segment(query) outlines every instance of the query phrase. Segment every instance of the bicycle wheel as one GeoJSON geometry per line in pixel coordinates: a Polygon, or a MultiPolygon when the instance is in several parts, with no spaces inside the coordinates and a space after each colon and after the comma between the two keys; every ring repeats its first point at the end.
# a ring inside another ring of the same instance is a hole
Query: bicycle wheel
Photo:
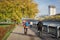
{"type": "Polygon", "coordinates": [[[27,32],[27,28],[24,29],[24,33],[26,36],[27,32]]]}

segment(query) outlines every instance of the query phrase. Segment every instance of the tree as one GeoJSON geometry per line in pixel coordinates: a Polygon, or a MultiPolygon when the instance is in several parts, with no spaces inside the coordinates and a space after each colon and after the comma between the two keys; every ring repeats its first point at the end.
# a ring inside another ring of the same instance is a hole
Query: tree
{"type": "Polygon", "coordinates": [[[1,14],[0,18],[4,20],[6,20],[10,19],[12,21],[17,20],[16,21],[16,22],[20,22],[22,17],[25,17],[34,18],[35,14],[38,13],[37,4],[32,2],[34,1],[32,0],[1,0],[0,3],[0,14],[1,14]],[[3,15],[3,16],[2,17],[2,15],[3,15]],[[14,20],[12,20],[12,19],[13,19],[14,20]]]}

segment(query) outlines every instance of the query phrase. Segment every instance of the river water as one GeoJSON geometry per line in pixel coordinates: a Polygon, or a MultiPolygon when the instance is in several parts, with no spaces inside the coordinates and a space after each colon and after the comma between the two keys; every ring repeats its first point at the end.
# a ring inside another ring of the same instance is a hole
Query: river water
{"type": "Polygon", "coordinates": [[[43,25],[54,26],[60,26],[60,22],[53,22],[49,21],[51,22],[43,22],[43,25]]]}

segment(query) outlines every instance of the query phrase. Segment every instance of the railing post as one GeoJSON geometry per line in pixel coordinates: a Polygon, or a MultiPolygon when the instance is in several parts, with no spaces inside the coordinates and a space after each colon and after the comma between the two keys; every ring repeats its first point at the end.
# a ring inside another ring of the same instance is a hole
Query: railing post
{"type": "Polygon", "coordinates": [[[49,33],[49,26],[47,26],[47,33],[49,33]]]}
{"type": "Polygon", "coordinates": [[[42,31],[44,31],[44,24],[42,27],[42,31]]]}
{"type": "Polygon", "coordinates": [[[59,38],[59,26],[57,26],[56,29],[56,38],[59,38]]]}

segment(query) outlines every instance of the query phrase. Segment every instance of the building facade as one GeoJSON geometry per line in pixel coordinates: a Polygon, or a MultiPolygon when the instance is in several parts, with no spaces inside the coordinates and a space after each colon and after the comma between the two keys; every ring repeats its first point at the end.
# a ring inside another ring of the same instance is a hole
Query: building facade
{"type": "Polygon", "coordinates": [[[48,9],[49,7],[49,15],[56,15],[56,7],[54,6],[49,5],[48,9]]]}

